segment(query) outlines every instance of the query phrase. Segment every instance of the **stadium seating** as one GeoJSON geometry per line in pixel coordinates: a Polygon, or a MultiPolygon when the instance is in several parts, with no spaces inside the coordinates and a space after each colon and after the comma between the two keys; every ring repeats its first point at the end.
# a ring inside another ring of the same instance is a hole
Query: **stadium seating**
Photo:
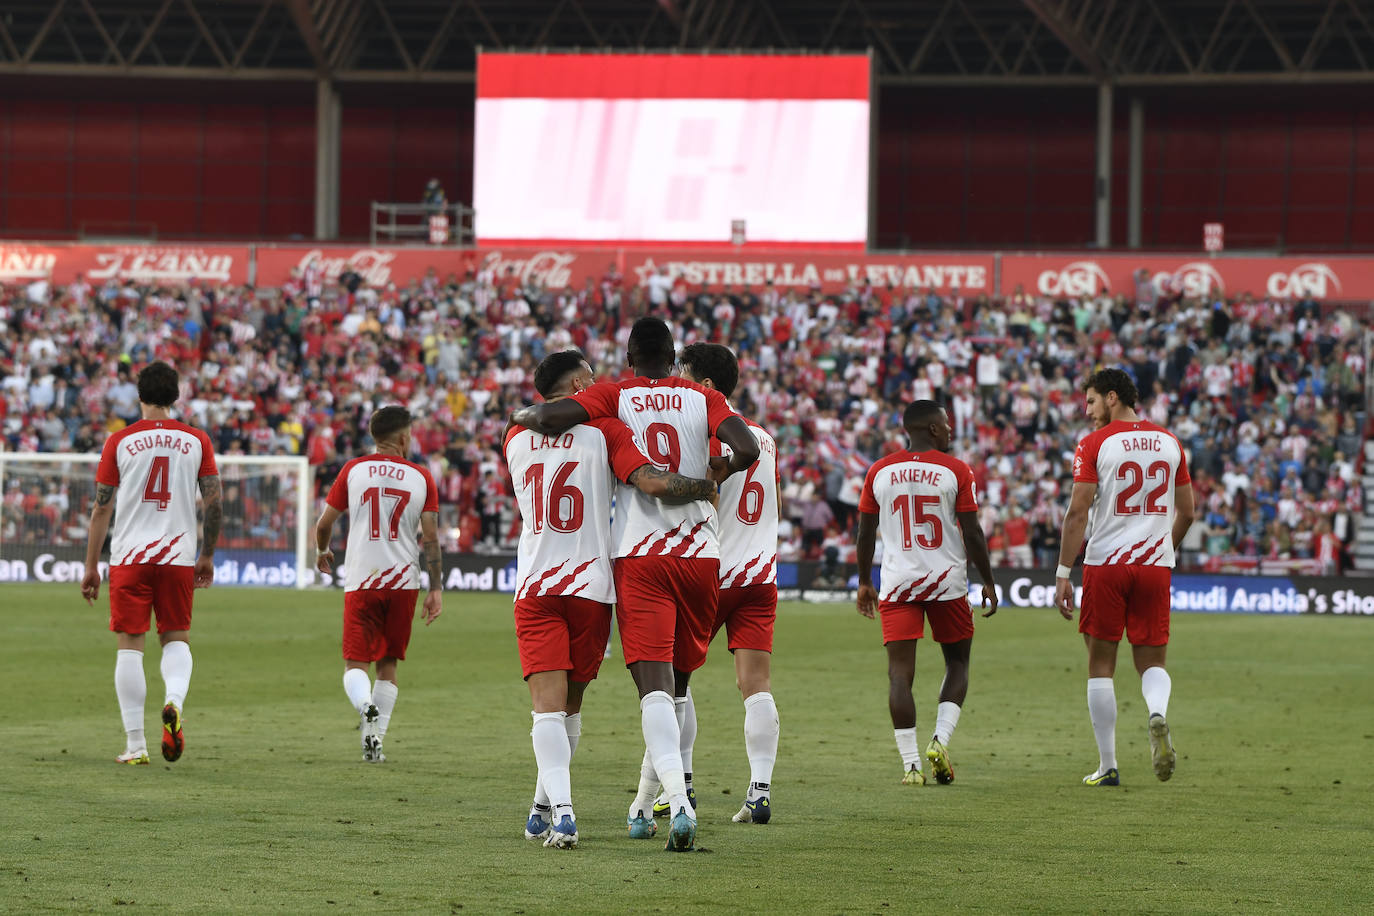
{"type": "MultiPolygon", "coordinates": [[[[679,279],[657,311],[673,324],[678,341],[711,340],[736,347],[743,369],[736,407],[775,431],[784,483],[783,559],[818,559],[831,546],[846,560],[863,470],[900,443],[898,417],[905,401],[936,397],[950,406],[957,454],[974,466],[995,564],[1053,566],[1074,444],[1086,429],[1078,383],[1095,365],[1124,364],[1141,388],[1141,413],[1178,433],[1189,453],[1200,515],[1185,545],[1185,564],[1219,571],[1290,565],[1315,571],[1338,569],[1359,525],[1365,448],[1363,322],[1313,302],[1092,299],[965,298],[916,289],[854,287],[839,295],[773,289],[690,289],[679,279]]],[[[130,371],[153,358],[169,359],[183,372],[182,410],[212,434],[221,453],[307,454],[324,488],[345,459],[366,448],[366,419],[374,407],[399,401],[417,413],[415,446],[429,461],[440,487],[447,550],[496,550],[514,544],[516,515],[498,444],[509,411],[533,400],[532,369],[548,351],[582,347],[601,378],[620,374],[629,321],[650,310],[646,294],[612,270],[564,289],[521,288],[514,279],[428,275],[402,287],[254,290],[248,287],[142,287],[130,282],[5,288],[0,304],[0,423],[9,449],[95,451],[105,436],[138,414],[130,371]]],[[[86,507],[14,486],[3,499],[4,538],[80,538],[86,507]]],[[[254,504],[269,524],[273,507],[254,504]]]]}

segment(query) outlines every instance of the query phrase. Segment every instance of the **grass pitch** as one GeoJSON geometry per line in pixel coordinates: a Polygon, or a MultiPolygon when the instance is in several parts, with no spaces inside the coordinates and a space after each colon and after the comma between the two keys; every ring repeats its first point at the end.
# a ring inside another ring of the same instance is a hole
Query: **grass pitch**
{"type": "MultiPolygon", "coordinates": [[[[701,728],[694,760],[703,852],[679,856],[625,836],[624,818],[643,753],[634,687],[618,661],[609,660],[588,696],[573,776],[582,848],[564,853],[521,838],[534,777],[528,695],[519,673],[507,596],[446,594],[444,616],[430,629],[417,625],[382,766],[365,766],[339,677],[340,593],[215,589],[197,594],[193,679],[185,713],[187,755],[174,766],[161,762],[156,745],[162,690],[155,647],[146,656],[151,767],[116,767],[123,739],[112,683],[114,648],[104,605],[89,609],[72,586],[0,588],[0,618],[10,662],[10,698],[1,721],[0,910],[333,911],[491,913],[588,911],[880,913],[962,911],[1368,912],[1374,903],[1369,860],[1374,823],[1370,762],[1374,757],[1374,623],[1363,619],[1176,615],[1170,661],[1175,691],[1169,714],[1180,759],[1173,781],[1161,785],[1150,772],[1143,700],[1125,652],[1117,679],[1121,789],[1088,789],[1079,781],[1097,762],[1085,701],[1085,653],[1073,626],[1051,611],[1006,610],[979,624],[970,696],[951,747],[958,780],[951,786],[903,787],[887,714],[885,662],[877,626],[844,605],[785,605],[780,612],[773,679],[783,727],[770,826],[732,825],[748,776],[730,657],[721,645],[693,682],[701,728]]],[[[938,651],[924,642],[918,652],[918,728],[929,734],[941,670],[938,651]]]]}

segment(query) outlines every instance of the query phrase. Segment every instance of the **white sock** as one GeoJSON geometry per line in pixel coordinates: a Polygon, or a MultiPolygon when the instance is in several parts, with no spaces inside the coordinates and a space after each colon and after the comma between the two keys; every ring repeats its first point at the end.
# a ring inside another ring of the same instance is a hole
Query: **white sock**
{"type": "Polygon", "coordinates": [[[183,708],[193,668],[192,654],[188,642],[175,640],[168,643],[162,649],[160,664],[161,673],[165,686],[166,703],[174,704],[178,709],[183,708]]]}
{"type": "Polygon", "coordinates": [[[894,729],[894,736],[896,744],[903,761],[904,769],[910,769],[913,765],[919,768],[921,759],[915,727],[902,729],[894,729]]]}
{"type": "Polygon", "coordinates": [[[575,754],[578,745],[580,740],[582,720],[581,712],[567,715],[564,721],[564,725],[568,740],[570,749],[570,757],[575,754]]]}
{"type": "Polygon", "coordinates": [[[531,733],[536,761],[539,773],[539,783],[547,792],[553,807],[571,806],[570,767],[571,755],[564,725],[565,711],[547,713],[533,713],[533,725],[531,733]]]}
{"type": "Polygon", "coordinates": [[[143,651],[128,649],[118,649],[114,677],[117,697],[126,734],[126,753],[146,749],[144,730],[144,706],[146,699],[146,683],[143,668],[143,651]]]}
{"type": "Polygon", "coordinates": [[[680,734],[677,723],[673,698],[664,691],[652,691],[641,700],[641,724],[647,750],[658,780],[662,785],[674,813],[685,809],[689,816],[694,816],[686,794],[684,771],[682,767],[680,747],[680,734]]]}
{"type": "Polygon", "coordinates": [[[773,696],[768,692],[757,692],[744,700],[744,728],[746,752],[749,761],[751,774],[750,778],[751,784],[761,784],[766,787],[772,780],[772,773],[776,760],[780,728],[778,713],[773,696]]]}
{"type": "Polygon", "coordinates": [[[642,813],[644,817],[652,818],[652,809],[660,787],[658,776],[653,764],[650,752],[647,746],[641,764],[641,774],[637,794],[630,808],[628,816],[632,819],[642,813]]]}
{"type": "Polygon", "coordinates": [[[1117,713],[1113,678],[1088,678],[1087,687],[1087,698],[1090,716],[1100,757],[1100,763],[1096,775],[1100,775],[1117,766],[1115,750],[1115,728],[1117,713]]]}
{"type": "Polygon", "coordinates": [[[943,745],[948,746],[961,713],[961,705],[950,701],[943,701],[938,704],[934,737],[943,745]]]}
{"type": "MultiPolygon", "coordinates": [[[[581,713],[567,715],[563,722],[569,747],[569,760],[575,753],[580,739],[581,729],[581,713]]],[[[541,781],[537,778],[534,799],[533,803],[535,807],[550,808],[551,804],[549,796],[541,781]]],[[[656,790],[656,778],[654,792],[656,790]]]]}
{"type": "Polygon", "coordinates": [[[686,786],[691,787],[692,757],[694,743],[697,733],[697,720],[690,687],[683,698],[674,698],[675,712],[679,727],[680,735],[679,745],[686,786]]]}
{"type": "Polygon", "coordinates": [[[347,668],[343,676],[343,685],[351,704],[361,714],[365,712],[368,706],[372,704],[372,685],[366,670],[355,668],[347,668]]]}
{"type": "Polygon", "coordinates": [[[384,738],[395,706],[398,694],[398,687],[394,682],[378,679],[373,686],[371,696],[371,703],[377,707],[379,715],[378,722],[378,728],[379,738],[384,738]]]}
{"type": "Polygon", "coordinates": [[[1171,679],[1164,667],[1154,666],[1145,670],[1141,676],[1141,688],[1150,717],[1156,714],[1167,717],[1167,710],[1171,692],[1171,679]]]}

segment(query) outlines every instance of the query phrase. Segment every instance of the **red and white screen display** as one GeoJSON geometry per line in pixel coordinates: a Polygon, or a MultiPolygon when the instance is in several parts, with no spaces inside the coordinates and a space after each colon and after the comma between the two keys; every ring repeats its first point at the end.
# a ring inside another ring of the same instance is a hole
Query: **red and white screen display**
{"type": "Polygon", "coordinates": [[[862,247],[867,239],[869,182],[869,60],[867,56],[769,56],[521,54],[480,54],[477,69],[474,184],[477,235],[483,245],[539,241],[729,243],[734,220],[744,220],[748,243],[815,244],[862,247]]]}

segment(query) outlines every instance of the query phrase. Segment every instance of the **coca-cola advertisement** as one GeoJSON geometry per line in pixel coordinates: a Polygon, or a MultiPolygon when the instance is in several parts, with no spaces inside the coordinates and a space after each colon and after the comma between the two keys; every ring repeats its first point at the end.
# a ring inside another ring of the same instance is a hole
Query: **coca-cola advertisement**
{"type": "Polygon", "coordinates": [[[276,287],[315,261],[328,281],[350,268],[372,285],[405,284],[424,275],[431,266],[441,277],[473,271],[489,271],[494,278],[514,274],[522,283],[529,281],[548,287],[580,286],[588,276],[599,276],[613,262],[629,282],[642,284],[661,267],[691,286],[705,285],[761,288],[770,282],[780,288],[805,290],[815,288],[830,292],[863,285],[935,289],[944,292],[993,293],[994,261],[992,254],[872,255],[825,252],[768,252],[702,249],[679,250],[590,248],[514,248],[455,250],[367,247],[320,246],[312,247],[261,247],[257,249],[257,284],[276,287]]]}
{"type": "Polygon", "coordinates": [[[1340,300],[1366,300],[1374,297],[1374,259],[1353,257],[1212,257],[1196,254],[1085,254],[1081,252],[1001,255],[1001,291],[1009,296],[1019,288],[1028,294],[1072,298],[1122,294],[1130,298],[1142,293],[1163,297],[1182,295],[1193,297],[1252,295],[1257,298],[1340,300]]]}
{"type": "Polygon", "coordinates": [[[248,246],[177,244],[55,244],[0,243],[0,283],[28,283],[42,279],[57,284],[71,284],[80,273],[90,282],[99,284],[111,279],[153,283],[182,284],[194,281],[210,284],[242,284],[248,281],[252,249],[248,246]]]}

